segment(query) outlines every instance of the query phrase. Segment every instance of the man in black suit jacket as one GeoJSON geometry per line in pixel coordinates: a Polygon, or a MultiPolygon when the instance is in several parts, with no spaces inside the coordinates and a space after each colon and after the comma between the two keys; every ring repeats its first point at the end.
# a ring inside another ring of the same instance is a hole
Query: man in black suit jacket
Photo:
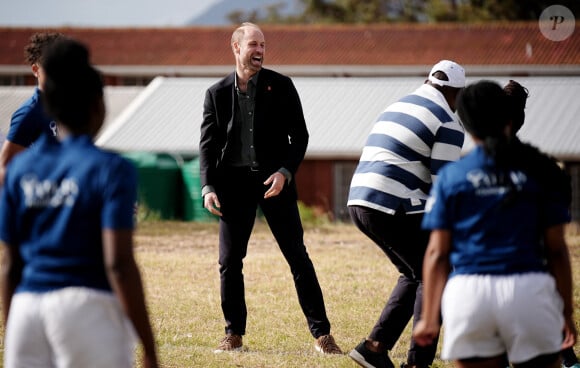
{"type": "Polygon", "coordinates": [[[206,92],[200,143],[200,172],[204,205],[211,213],[220,216],[219,249],[221,304],[226,323],[225,336],[215,352],[242,350],[242,337],[245,333],[247,315],[242,268],[258,205],[262,211],[283,254],[291,269],[300,304],[314,338],[316,351],[327,354],[342,354],[332,336],[321,289],[313,266],[303,241],[303,230],[299,214],[294,176],[305,154],[309,137],[299,96],[290,78],[262,67],[265,50],[265,37],[257,25],[245,22],[232,35],[231,45],[236,61],[236,71],[210,87],[206,92]]]}

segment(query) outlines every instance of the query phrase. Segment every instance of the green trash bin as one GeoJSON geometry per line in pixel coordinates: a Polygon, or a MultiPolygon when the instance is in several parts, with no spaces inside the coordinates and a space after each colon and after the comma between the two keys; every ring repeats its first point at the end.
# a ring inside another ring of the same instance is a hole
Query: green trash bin
{"type": "Polygon", "coordinates": [[[134,163],[137,168],[138,176],[138,180],[139,204],[145,206],[149,213],[157,213],[161,219],[180,219],[182,215],[182,199],[181,195],[183,186],[180,173],[180,165],[174,157],[166,154],[158,154],[146,152],[133,152],[122,155],[134,163]]]}
{"type": "Polygon", "coordinates": [[[210,213],[205,209],[201,195],[201,185],[199,163],[199,157],[184,163],[181,168],[184,186],[184,205],[183,209],[184,215],[183,217],[185,221],[208,222],[217,221],[218,217],[210,213]]]}

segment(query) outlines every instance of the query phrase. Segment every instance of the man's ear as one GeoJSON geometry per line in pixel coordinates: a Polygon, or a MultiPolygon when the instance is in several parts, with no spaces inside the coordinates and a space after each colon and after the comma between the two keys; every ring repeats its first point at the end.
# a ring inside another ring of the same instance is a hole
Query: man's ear
{"type": "Polygon", "coordinates": [[[37,63],[35,63],[31,65],[31,69],[33,74],[36,78],[38,78],[38,74],[39,66],[37,63]]]}
{"type": "Polygon", "coordinates": [[[454,113],[456,111],[456,108],[457,98],[462,89],[447,86],[443,86],[442,88],[441,86],[441,91],[445,98],[449,106],[454,113]]]}

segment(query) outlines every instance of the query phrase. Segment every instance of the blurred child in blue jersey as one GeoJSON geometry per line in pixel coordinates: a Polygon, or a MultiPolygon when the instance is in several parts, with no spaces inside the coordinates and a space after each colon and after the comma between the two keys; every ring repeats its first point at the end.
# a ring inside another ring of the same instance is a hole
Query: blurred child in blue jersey
{"type": "Polygon", "coordinates": [[[449,164],[442,169],[432,189],[422,227],[432,231],[424,263],[424,297],[422,320],[415,326],[413,335],[418,344],[430,344],[438,334],[442,315],[445,334],[441,355],[443,359],[453,360],[458,368],[505,367],[505,354],[515,368],[539,367],[560,368],[560,350],[574,346],[577,334],[573,318],[571,267],[563,228],[571,218],[560,180],[561,170],[550,157],[515,138],[514,130],[519,128],[509,112],[515,107],[503,89],[495,82],[481,81],[467,87],[458,97],[458,114],[476,144],[475,148],[458,162],[449,164]]]}
{"type": "Polygon", "coordinates": [[[135,352],[136,334],[143,346],[143,367],[154,368],[158,366],[153,334],[149,319],[139,270],[133,255],[133,207],[136,197],[137,180],[135,168],[121,156],[103,151],[94,145],[92,139],[103,124],[105,113],[101,75],[90,63],[88,49],[76,40],[64,38],[53,43],[46,51],[42,64],[45,78],[43,100],[48,112],[59,123],[59,142],[43,134],[33,148],[18,154],[9,164],[0,201],[0,238],[4,245],[2,273],[2,304],[6,326],[4,349],[4,368],[27,367],[95,367],[133,368],[135,352]]]}
{"type": "Polygon", "coordinates": [[[0,152],[0,186],[4,178],[6,167],[12,158],[18,153],[29,147],[44,133],[56,141],[57,134],[57,123],[48,115],[43,107],[42,98],[42,93],[45,73],[42,64],[45,51],[50,45],[65,36],[59,33],[43,32],[41,33],[36,33],[31,36],[30,41],[25,47],[25,57],[26,61],[31,67],[34,77],[37,78],[37,85],[32,96],[27,100],[13,113],[10,124],[9,130],[2,145],[0,152]]]}
{"type": "MultiPolygon", "coordinates": [[[[368,138],[352,180],[347,204],[351,218],[356,226],[379,246],[400,273],[397,283],[370,334],[348,354],[361,366],[369,368],[390,368],[394,366],[387,353],[392,349],[412,317],[415,324],[420,318],[423,285],[422,280],[422,264],[430,233],[421,229],[421,223],[428,194],[441,166],[459,159],[464,138],[463,129],[454,114],[456,96],[465,85],[465,71],[459,64],[448,60],[442,60],[433,66],[426,81],[415,91],[389,106],[379,117],[368,138]]],[[[429,346],[419,346],[411,339],[407,360],[402,367],[417,368],[426,368],[432,364],[437,349],[437,340],[429,346]]],[[[368,282],[383,282],[379,276],[368,282]]]]}
{"type": "MultiPolygon", "coordinates": [[[[523,86],[515,80],[511,80],[503,87],[508,97],[512,122],[514,138],[519,139],[515,135],[523,125],[525,120],[525,108],[529,93],[528,89],[523,86]]],[[[572,199],[571,179],[564,169],[560,171],[554,171],[556,175],[552,179],[556,185],[559,185],[563,201],[570,206],[572,199]]],[[[562,351],[562,366],[565,368],[580,368],[580,363],[572,346],[562,351]]],[[[558,165],[557,161],[554,158],[554,165],[558,165]]]]}

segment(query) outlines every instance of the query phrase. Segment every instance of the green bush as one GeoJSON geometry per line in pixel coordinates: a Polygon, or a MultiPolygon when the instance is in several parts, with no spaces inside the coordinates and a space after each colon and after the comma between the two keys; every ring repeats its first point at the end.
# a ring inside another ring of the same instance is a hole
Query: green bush
{"type": "Polygon", "coordinates": [[[331,223],[331,217],[328,213],[318,210],[316,207],[308,206],[301,201],[298,201],[298,206],[301,219],[303,225],[308,226],[316,226],[325,225],[331,223]]]}
{"type": "Polygon", "coordinates": [[[136,218],[136,223],[139,223],[149,221],[158,221],[162,219],[161,212],[150,209],[144,201],[140,201],[137,205],[136,218]]]}

